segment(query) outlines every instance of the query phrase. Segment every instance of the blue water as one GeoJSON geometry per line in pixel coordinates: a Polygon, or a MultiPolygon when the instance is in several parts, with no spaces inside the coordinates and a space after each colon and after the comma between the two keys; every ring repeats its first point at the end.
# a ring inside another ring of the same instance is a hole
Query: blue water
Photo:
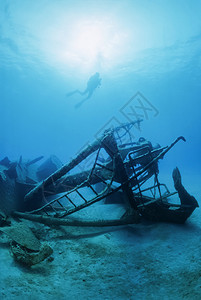
{"type": "Polygon", "coordinates": [[[159,1],[138,0],[110,1],[90,1],[38,0],[34,1],[20,0],[0,0],[0,96],[1,106],[0,125],[0,158],[7,156],[12,160],[23,158],[33,159],[37,156],[55,154],[65,163],[87,143],[94,140],[96,134],[111,123],[116,124],[128,122],[133,116],[128,113],[133,106],[144,120],[141,131],[135,133],[163,146],[170,144],[176,137],[183,135],[188,142],[181,142],[172,149],[163,162],[163,166],[169,171],[176,165],[184,172],[193,171],[200,173],[201,167],[201,141],[200,137],[201,123],[200,118],[201,70],[201,1],[179,0],[159,1]],[[88,78],[96,72],[100,72],[103,85],[79,108],[75,110],[75,105],[83,99],[79,94],[67,99],[65,94],[75,89],[85,90],[88,78]],[[147,107],[146,114],[139,106],[136,94],[143,96],[142,101],[147,107]],[[134,102],[128,102],[134,95],[134,102]]]}

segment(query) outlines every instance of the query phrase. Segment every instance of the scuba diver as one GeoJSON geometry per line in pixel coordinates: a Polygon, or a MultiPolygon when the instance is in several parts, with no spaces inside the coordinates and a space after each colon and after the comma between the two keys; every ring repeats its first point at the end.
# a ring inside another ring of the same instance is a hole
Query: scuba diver
{"type": "Polygon", "coordinates": [[[66,93],[66,97],[72,96],[73,95],[77,93],[81,95],[85,95],[88,94],[86,98],[85,98],[77,104],[75,105],[75,109],[76,108],[80,107],[83,103],[91,97],[96,88],[100,87],[101,83],[101,80],[100,75],[97,71],[95,74],[90,77],[87,83],[87,85],[86,89],[82,92],[79,90],[75,90],[67,94],[66,93]]]}

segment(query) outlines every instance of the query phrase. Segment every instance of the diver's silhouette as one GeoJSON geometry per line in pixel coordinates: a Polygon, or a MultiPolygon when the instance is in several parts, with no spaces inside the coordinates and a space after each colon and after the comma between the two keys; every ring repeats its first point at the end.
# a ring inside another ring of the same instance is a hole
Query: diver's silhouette
{"type": "Polygon", "coordinates": [[[77,104],[75,105],[75,109],[76,108],[80,107],[83,103],[91,97],[96,88],[100,86],[101,84],[101,80],[100,75],[97,71],[95,74],[90,77],[87,83],[87,85],[86,89],[82,92],[79,90],[78,89],[71,92],[65,95],[68,97],[73,95],[77,93],[81,95],[83,95],[88,94],[86,98],[85,98],[77,104]]]}

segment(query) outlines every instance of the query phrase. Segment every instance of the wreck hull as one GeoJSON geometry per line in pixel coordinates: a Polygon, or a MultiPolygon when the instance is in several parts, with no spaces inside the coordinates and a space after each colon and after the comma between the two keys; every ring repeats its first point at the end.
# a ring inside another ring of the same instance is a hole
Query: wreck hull
{"type": "Polygon", "coordinates": [[[145,202],[145,206],[140,207],[139,210],[141,216],[147,220],[157,222],[164,222],[182,224],[189,218],[195,209],[197,207],[189,205],[182,206],[171,204],[167,204],[159,200],[148,204],[148,206],[145,202]]]}

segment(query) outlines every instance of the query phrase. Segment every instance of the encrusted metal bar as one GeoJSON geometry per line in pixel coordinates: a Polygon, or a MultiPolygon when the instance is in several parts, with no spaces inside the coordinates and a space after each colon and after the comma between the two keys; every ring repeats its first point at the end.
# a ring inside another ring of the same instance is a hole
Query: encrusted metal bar
{"type": "Polygon", "coordinates": [[[41,190],[45,190],[48,186],[52,184],[52,182],[56,181],[62,177],[86,158],[100,147],[100,141],[96,140],[92,145],[90,145],[80,153],[73,159],[67,164],[65,165],[57,171],[49,176],[49,177],[39,184],[27,194],[26,193],[25,200],[26,201],[31,200],[33,201],[34,196],[40,194],[41,190]]]}
{"type": "MultiPolygon", "coordinates": [[[[70,203],[75,207],[77,207],[71,199],[66,195],[65,196],[70,203]]],[[[54,202],[58,201],[58,200],[57,198],[54,202]]]]}
{"type": "Polygon", "coordinates": [[[77,194],[83,199],[86,204],[87,202],[87,201],[81,193],[77,190],[76,189],[77,194]]]}

